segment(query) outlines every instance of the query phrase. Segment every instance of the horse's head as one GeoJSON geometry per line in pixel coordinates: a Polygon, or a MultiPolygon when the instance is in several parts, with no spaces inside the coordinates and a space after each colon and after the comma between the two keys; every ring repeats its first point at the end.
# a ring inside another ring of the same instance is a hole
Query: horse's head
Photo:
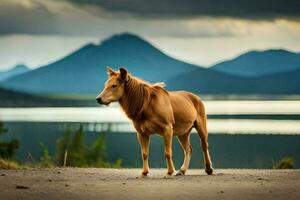
{"type": "Polygon", "coordinates": [[[118,101],[123,95],[124,93],[124,84],[126,80],[127,82],[128,76],[126,69],[122,68],[119,69],[119,71],[115,71],[109,67],[107,69],[108,78],[106,82],[105,81],[105,86],[103,90],[96,98],[96,99],[99,104],[103,104],[108,105],[112,102],[118,101]]]}

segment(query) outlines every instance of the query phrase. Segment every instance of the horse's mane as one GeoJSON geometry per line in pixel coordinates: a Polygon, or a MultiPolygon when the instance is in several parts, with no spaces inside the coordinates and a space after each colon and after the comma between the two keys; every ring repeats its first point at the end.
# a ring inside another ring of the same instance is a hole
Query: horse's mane
{"type": "Polygon", "coordinates": [[[159,91],[160,90],[167,92],[164,88],[165,84],[163,83],[158,83],[151,85],[151,84],[141,80],[128,74],[127,79],[124,84],[124,93],[123,97],[119,100],[119,102],[126,114],[130,119],[134,119],[136,120],[141,118],[142,116],[143,111],[147,109],[150,103],[152,98],[154,98],[159,91]]]}

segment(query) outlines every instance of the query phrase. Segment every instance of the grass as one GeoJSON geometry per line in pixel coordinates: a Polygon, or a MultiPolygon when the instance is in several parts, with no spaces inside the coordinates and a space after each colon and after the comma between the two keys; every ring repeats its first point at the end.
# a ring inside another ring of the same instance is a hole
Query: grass
{"type": "Polygon", "coordinates": [[[9,170],[14,170],[21,169],[21,168],[18,163],[17,163],[13,161],[7,160],[3,160],[5,159],[0,158],[0,169],[9,170]]]}
{"type": "Polygon", "coordinates": [[[16,162],[11,160],[7,160],[0,157],[0,170],[11,170],[28,169],[35,168],[39,169],[44,168],[51,168],[55,167],[52,163],[46,162],[41,161],[40,163],[34,163],[24,164],[19,164],[16,162]]]}

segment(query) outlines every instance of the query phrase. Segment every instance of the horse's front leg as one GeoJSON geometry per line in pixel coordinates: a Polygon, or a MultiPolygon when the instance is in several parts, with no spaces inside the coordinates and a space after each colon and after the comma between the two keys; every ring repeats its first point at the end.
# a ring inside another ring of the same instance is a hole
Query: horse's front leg
{"type": "Polygon", "coordinates": [[[149,172],[148,158],[149,152],[149,144],[150,140],[149,135],[138,133],[137,132],[137,137],[140,144],[142,157],[143,161],[143,165],[142,176],[147,176],[147,175],[149,172]]]}
{"type": "Polygon", "coordinates": [[[172,142],[173,132],[172,127],[170,128],[168,128],[165,130],[163,135],[164,139],[165,156],[167,164],[167,176],[171,176],[174,172],[175,170],[172,159],[172,142]]]}

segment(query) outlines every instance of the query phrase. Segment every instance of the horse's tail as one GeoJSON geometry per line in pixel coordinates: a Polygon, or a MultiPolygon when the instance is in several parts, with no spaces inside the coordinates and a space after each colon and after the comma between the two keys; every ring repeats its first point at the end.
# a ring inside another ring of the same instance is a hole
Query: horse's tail
{"type": "Polygon", "coordinates": [[[205,130],[206,128],[206,122],[207,118],[205,108],[205,106],[203,102],[200,97],[192,93],[188,93],[188,98],[190,99],[194,106],[197,112],[197,120],[202,120],[205,125],[205,130]],[[201,119],[198,119],[199,118],[201,119]]]}

